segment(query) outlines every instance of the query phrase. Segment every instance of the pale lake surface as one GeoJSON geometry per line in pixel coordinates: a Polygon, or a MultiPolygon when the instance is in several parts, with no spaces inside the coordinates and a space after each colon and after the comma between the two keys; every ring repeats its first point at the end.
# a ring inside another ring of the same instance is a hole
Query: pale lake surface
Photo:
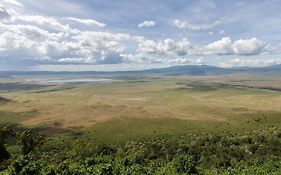
{"type": "Polygon", "coordinates": [[[27,81],[34,81],[42,83],[55,84],[73,83],[82,83],[93,82],[100,83],[106,82],[110,82],[114,81],[111,79],[95,78],[80,78],[66,79],[62,78],[60,79],[30,79],[27,81]]]}

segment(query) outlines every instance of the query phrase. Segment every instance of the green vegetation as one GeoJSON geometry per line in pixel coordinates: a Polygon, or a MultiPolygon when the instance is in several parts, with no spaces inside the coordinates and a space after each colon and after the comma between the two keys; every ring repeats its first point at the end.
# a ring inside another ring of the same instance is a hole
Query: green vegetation
{"type": "Polygon", "coordinates": [[[202,77],[172,76],[174,77],[132,75],[110,83],[75,83],[49,86],[29,84],[30,88],[25,86],[17,88],[16,83],[8,83],[7,88],[12,85],[14,89],[8,92],[6,88],[2,94],[10,102],[0,103],[0,174],[44,174],[48,175],[55,174],[75,175],[94,174],[108,175],[113,174],[154,174],[158,175],[199,174],[215,175],[220,174],[228,175],[233,174],[262,174],[277,175],[281,174],[281,92],[276,90],[281,87],[280,79],[268,80],[261,78],[247,76],[236,78],[236,76],[202,77]]]}
{"type": "Polygon", "coordinates": [[[4,174],[62,174],[76,175],[91,174],[100,174],[104,175],[111,174],[254,174],[269,174],[276,175],[281,173],[281,130],[274,127],[265,130],[255,131],[246,135],[241,135],[232,133],[224,134],[206,134],[200,135],[188,134],[178,137],[163,135],[153,139],[148,139],[145,141],[132,141],[125,144],[114,144],[116,145],[105,144],[89,145],[87,141],[77,136],[66,144],[61,144],[60,147],[54,147],[54,140],[50,139],[45,139],[34,132],[30,131],[13,131],[6,128],[1,129],[1,153],[1,169],[4,174]],[[7,142],[6,139],[9,135],[17,138],[18,148],[21,154],[14,149],[12,157],[5,147],[7,142]]]}
{"type": "Polygon", "coordinates": [[[7,125],[12,125],[19,124],[20,122],[33,117],[36,116],[37,112],[37,111],[16,112],[12,111],[0,111],[0,126],[7,125]]]}

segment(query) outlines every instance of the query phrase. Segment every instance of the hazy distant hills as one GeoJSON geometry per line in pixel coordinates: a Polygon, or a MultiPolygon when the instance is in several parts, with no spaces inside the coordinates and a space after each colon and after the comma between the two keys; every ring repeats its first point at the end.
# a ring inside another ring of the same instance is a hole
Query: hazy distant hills
{"type": "Polygon", "coordinates": [[[103,76],[102,75],[108,76],[113,74],[117,76],[120,75],[128,75],[145,74],[149,74],[172,75],[191,75],[195,76],[214,75],[219,75],[235,73],[265,73],[280,74],[281,76],[281,63],[280,65],[276,65],[264,67],[243,67],[223,68],[214,66],[204,65],[190,65],[176,66],[165,68],[150,69],[146,70],[134,71],[128,71],[106,72],[89,71],[77,72],[48,72],[44,71],[40,72],[28,72],[8,71],[4,71],[0,72],[0,78],[22,75],[40,75],[40,74],[44,75],[48,74],[52,75],[59,74],[91,74],[103,76]]]}
{"type": "Polygon", "coordinates": [[[222,68],[213,66],[203,65],[187,65],[183,66],[177,66],[165,68],[155,69],[146,70],[137,72],[142,73],[157,74],[170,75],[202,75],[221,74],[225,74],[235,72],[235,70],[231,69],[222,68]]]}
{"type": "Polygon", "coordinates": [[[176,66],[167,68],[155,69],[140,71],[138,72],[147,73],[151,73],[169,75],[218,75],[234,73],[280,73],[281,76],[281,65],[277,65],[264,67],[242,67],[224,68],[212,66],[204,65],[186,65],[184,66],[176,66]]]}

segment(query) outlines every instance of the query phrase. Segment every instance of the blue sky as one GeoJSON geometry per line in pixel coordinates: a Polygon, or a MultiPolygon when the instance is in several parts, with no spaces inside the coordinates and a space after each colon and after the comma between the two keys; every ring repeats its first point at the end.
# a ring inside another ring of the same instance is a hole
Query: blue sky
{"type": "Polygon", "coordinates": [[[222,67],[251,66],[264,66],[281,63],[280,53],[281,47],[281,12],[280,8],[281,4],[280,0],[238,0],[234,1],[230,0],[137,0],[79,0],[0,0],[0,70],[64,70],[68,71],[95,70],[107,71],[114,70],[130,70],[188,64],[208,64],[222,67]]]}

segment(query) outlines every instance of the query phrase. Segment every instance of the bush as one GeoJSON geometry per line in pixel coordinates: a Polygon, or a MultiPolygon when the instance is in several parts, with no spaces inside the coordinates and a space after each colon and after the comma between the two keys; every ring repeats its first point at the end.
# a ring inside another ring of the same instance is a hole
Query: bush
{"type": "Polygon", "coordinates": [[[89,175],[93,174],[106,175],[120,174],[125,175],[140,175],[144,174],[157,175],[202,174],[228,174],[266,174],[275,175],[280,174],[281,164],[281,144],[280,139],[265,134],[258,136],[247,135],[245,136],[222,134],[223,135],[208,135],[176,138],[174,137],[160,138],[152,141],[130,142],[125,145],[110,146],[105,144],[100,144],[91,152],[87,151],[89,146],[85,140],[73,140],[73,142],[67,142],[67,146],[53,150],[58,146],[57,142],[49,142],[39,149],[35,149],[44,143],[43,137],[31,131],[18,132],[17,142],[21,149],[23,155],[11,154],[12,156],[7,152],[5,145],[9,130],[2,130],[1,142],[3,147],[0,156],[5,157],[4,161],[0,164],[0,170],[7,174],[26,175],[40,174],[49,175],[89,175]],[[52,143],[51,147],[47,146],[52,143]]]}
{"type": "Polygon", "coordinates": [[[18,134],[17,139],[17,144],[20,146],[22,154],[25,155],[29,154],[32,151],[38,147],[43,144],[44,140],[44,137],[41,136],[33,131],[23,131],[22,133],[18,134]]]}
{"type": "Polygon", "coordinates": [[[181,155],[175,159],[174,162],[174,166],[176,170],[178,173],[191,174],[198,174],[197,168],[196,167],[197,163],[195,162],[193,157],[189,155],[181,155]]]}
{"type": "Polygon", "coordinates": [[[10,154],[6,149],[5,145],[4,144],[0,144],[0,162],[4,162],[2,161],[6,160],[10,158],[10,154]]]}
{"type": "Polygon", "coordinates": [[[98,145],[95,151],[96,154],[99,155],[112,155],[116,153],[116,149],[113,148],[108,145],[104,144],[99,144],[101,145],[98,145]]]}
{"type": "Polygon", "coordinates": [[[14,132],[10,129],[6,127],[4,128],[0,128],[0,163],[10,158],[10,153],[6,150],[6,146],[5,146],[7,138],[11,136],[14,136],[14,132]]]}

